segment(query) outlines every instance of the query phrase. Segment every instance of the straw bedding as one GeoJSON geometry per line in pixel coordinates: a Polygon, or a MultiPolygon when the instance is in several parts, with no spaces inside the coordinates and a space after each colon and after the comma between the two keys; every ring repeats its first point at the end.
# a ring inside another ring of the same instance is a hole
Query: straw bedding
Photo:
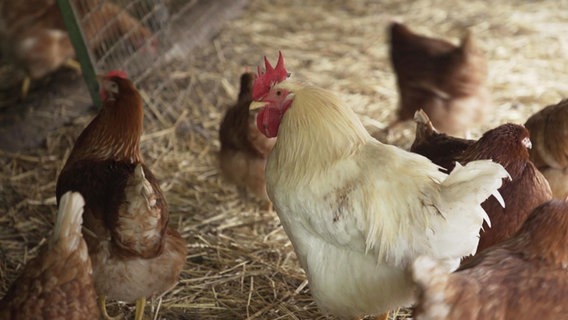
{"type": "MultiPolygon", "coordinates": [[[[189,254],[179,285],[165,295],[160,306],[159,319],[323,319],[309,293],[309,286],[276,215],[267,211],[249,195],[226,183],[218,173],[216,155],[219,149],[217,130],[225,108],[233,102],[238,90],[238,78],[246,67],[255,68],[265,54],[274,62],[279,49],[283,51],[293,76],[335,91],[354,108],[368,128],[382,128],[393,119],[398,97],[388,57],[385,26],[393,19],[406,23],[416,31],[457,41],[468,28],[489,59],[489,84],[495,107],[487,123],[473,132],[476,136],[488,129],[505,122],[523,123],[530,114],[549,104],[556,103],[568,93],[568,39],[564,33],[568,28],[568,2],[554,0],[493,2],[476,0],[464,1],[419,0],[415,1],[384,0],[380,1],[252,0],[239,18],[227,22],[216,37],[190,52],[173,53],[166,64],[158,68],[139,84],[146,101],[145,130],[141,145],[145,160],[160,180],[171,210],[171,224],[177,227],[188,242],[189,254]]],[[[53,225],[55,210],[55,181],[76,137],[93,116],[92,112],[80,116],[49,134],[41,147],[16,153],[0,151],[0,297],[4,293],[27,261],[34,256],[53,225]]],[[[413,137],[414,125],[409,124],[387,138],[388,142],[407,148],[413,137]]],[[[121,312],[132,318],[132,306],[112,301],[109,307],[110,314],[121,312]]],[[[64,110],[58,109],[45,117],[59,117],[64,110]]],[[[402,319],[407,313],[402,310],[397,316],[402,319]]]]}

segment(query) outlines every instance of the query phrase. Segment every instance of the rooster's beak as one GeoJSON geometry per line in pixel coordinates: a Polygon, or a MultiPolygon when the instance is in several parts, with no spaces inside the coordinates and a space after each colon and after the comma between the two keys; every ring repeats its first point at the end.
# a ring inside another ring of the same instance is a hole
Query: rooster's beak
{"type": "Polygon", "coordinates": [[[249,110],[251,111],[263,108],[264,107],[268,104],[267,102],[257,101],[252,101],[250,105],[249,106],[249,110]]]}

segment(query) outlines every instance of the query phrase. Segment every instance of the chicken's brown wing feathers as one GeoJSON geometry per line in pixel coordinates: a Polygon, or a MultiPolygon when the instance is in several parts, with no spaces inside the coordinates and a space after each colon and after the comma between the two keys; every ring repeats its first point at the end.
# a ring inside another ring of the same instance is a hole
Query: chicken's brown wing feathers
{"type": "Polygon", "coordinates": [[[117,216],[112,233],[116,240],[115,243],[123,249],[143,258],[150,258],[156,256],[161,252],[163,243],[163,236],[166,229],[168,218],[167,207],[160,189],[157,187],[155,179],[144,165],[139,164],[129,178],[123,192],[124,194],[124,199],[119,206],[117,216]]]}

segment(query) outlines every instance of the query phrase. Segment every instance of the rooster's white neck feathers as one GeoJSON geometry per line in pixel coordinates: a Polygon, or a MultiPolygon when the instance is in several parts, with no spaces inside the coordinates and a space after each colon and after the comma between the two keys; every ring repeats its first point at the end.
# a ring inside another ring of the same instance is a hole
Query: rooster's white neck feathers
{"type": "Polygon", "coordinates": [[[287,172],[306,177],[309,173],[327,169],[325,165],[332,165],[332,163],[325,163],[324,159],[342,160],[356,152],[368,141],[372,139],[351,108],[347,106],[332,92],[312,86],[301,86],[289,81],[285,81],[278,86],[289,90],[294,94],[293,101],[283,118],[279,129],[278,138],[273,155],[273,160],[279,168],[291,166],[295,169],[286,168],[287,172]]]}

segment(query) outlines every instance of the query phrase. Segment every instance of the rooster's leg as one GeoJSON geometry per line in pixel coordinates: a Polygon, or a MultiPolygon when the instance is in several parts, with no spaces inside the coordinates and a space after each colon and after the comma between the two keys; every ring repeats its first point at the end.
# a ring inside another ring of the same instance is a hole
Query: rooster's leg
{"type": "Polygon", "coordinates": [[[109,316],[106,309],[106,297],[104,296],[99,296],[98,298],[98,302],[104,319],[107,320],[117,320],[122,319],[122,314],[117,315],[119,316],[111,317],[109,316]]]}
{"type": "Polygon", "coordinates": [[[141,298],[136,300],[136,307],[135,320],[141,320],[143,319],[144,311],[146,300],[145,298],[141,298]]]}

